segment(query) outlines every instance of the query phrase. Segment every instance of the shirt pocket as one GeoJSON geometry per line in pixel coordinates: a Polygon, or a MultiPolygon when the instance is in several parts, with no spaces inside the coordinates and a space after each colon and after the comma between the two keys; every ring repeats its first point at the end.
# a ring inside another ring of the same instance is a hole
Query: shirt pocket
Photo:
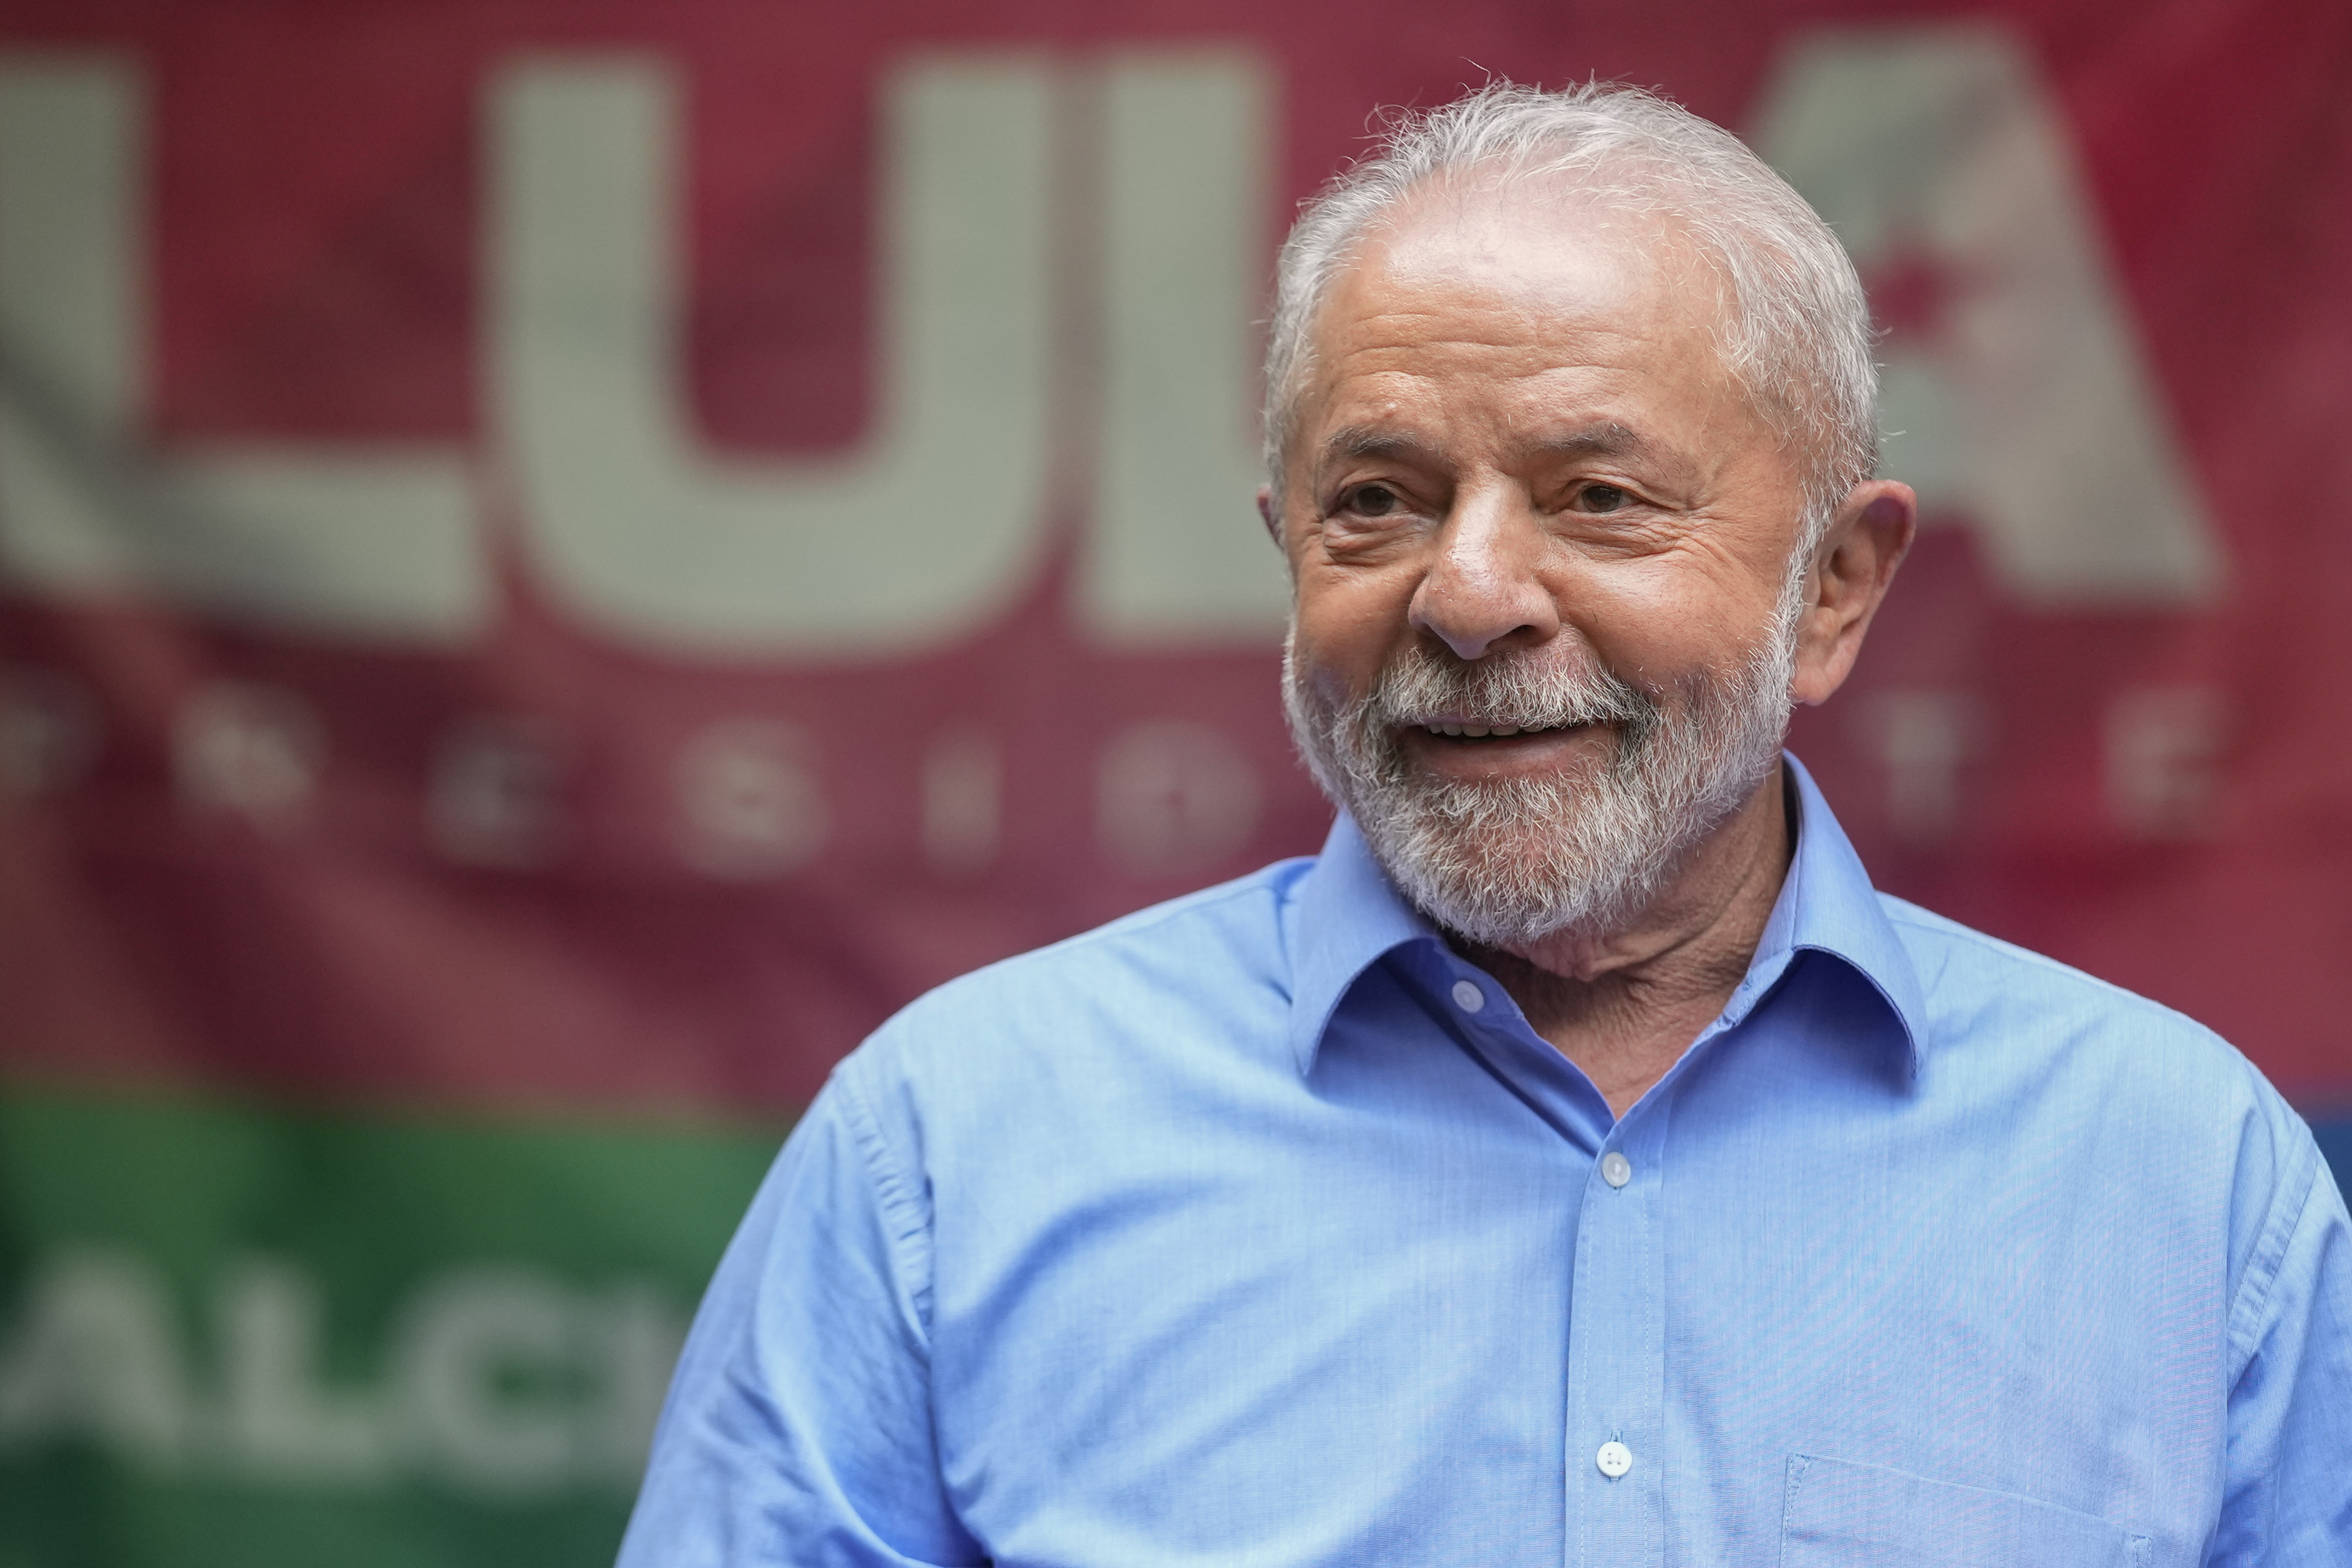
{"type": "Polygon", "coordinates": [[[1889,1469],[1800,1453],[1788,1460],[1780,1568],[2146,1568],[2151,1558],[2151,1539],[2128,1533],[2101,1519],[2011,1493],[1936,1481],[1889,1469]]]}

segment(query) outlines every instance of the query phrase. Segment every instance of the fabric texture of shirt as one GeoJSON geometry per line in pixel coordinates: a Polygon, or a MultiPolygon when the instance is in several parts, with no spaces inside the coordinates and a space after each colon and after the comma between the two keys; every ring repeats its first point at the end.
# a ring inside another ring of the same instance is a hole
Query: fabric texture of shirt
{"type": "Polygon", "coordinates": [[[792,1136],[716,1274],[683,1355],[621,1560],[627,1568],[768,1564],[1266,1565],[2074,1568],[2352,1563],[2352,1260],[2344,1203],[2305,1125],[2240,1054],[2181,1015],[1876,893],[1820,794],[1790,761],[1800,829],[1791,866],[1744,982],[1681,1061],[1623,1117],[1393,890],[1344,817],[1318,859],[1293,861],[963,977],[915,1002],[842,1063],[792,1136]]]}

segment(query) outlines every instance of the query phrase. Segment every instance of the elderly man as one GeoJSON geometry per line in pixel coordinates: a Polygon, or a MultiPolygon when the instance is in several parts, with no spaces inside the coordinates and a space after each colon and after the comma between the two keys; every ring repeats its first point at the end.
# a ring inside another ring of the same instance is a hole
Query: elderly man
{"type": "Polygon", "coordinates": [[[1262,504],[1297,585],[1285,695],[1300,748],[1341,811],[1325,850],[967,977],[916,1003],[844,1063],[799,1127],[721,1267],[685,1353],[623,1560],[633,1564],[1782,1564],[2106,1565],[2352,1563],[2352,1258],[2343,1203],[2305,1129],[2242,1057],[2186,1019],[1874,893],[1820,793],[1780,746],[1791,701],[1822,702],[1845,678],[1913,529],[1911,492],[1873,474],[1874,396],[1865,306],[1850,264],[1817,217],[1732,137],[1644,93],[1493,88],[1407,124],[1306,210],[1283,253],[1268,373],[1271,486],[1262,504]]]}

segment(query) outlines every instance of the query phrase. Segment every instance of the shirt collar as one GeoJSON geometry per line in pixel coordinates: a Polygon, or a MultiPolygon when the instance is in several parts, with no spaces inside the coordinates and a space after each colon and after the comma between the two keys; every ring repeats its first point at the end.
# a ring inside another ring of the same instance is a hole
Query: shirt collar
{"type": "Polygon", "coordinates": [[[1404,900],[1381,868],[1353,820],[1344,810],[1338,815],[1318,861],[1303,880],[1297,901],[1289,1040],[1302,1077],[1312,1071],[1327,1026],[1345,994],[1366,969],[1394,948],[1417,941],[1439,942],[1438,930],[1404,900]]]}
{"type": "Polygon", "coordinates": [[[1800,952],[1821,952],[1843,961],[1876,989],[1904,1035],[1910,1071],[1916,1076],[1927,1039],[1924,993],[1918,975],[1860,859],[1807,769],[1794,756],[1782,754],[1794,801],[1799,831],[1790,866],[1734,1008],[1750,1008],[1800,952]]]}
{"type": "MultiPolygon", "coordinates": [[[[1852,846],[1807,770],[1793,756],[1783,753],[1797,816],[1796,852],[1748,972],[1726,1013],[1732,1023],[1756,1005],[1800,952],[1822,952],[1845,963],[1877,990],[1904,1034],[1911,1071],[1917,1072],[1924,1039],[1924,998],[1918,977],[1852,846]]],[[[1437,929],[1404,900],[1381,868],[1355,823],[1344,811],[1338,816],[1318,861],[1300,883],[1296,907],[1289,1042],[1301,1075],[1311,1072],[1330,1019],[1359,976],[1392,950],[1417,941],[1441,942],[1437,929]]]]}

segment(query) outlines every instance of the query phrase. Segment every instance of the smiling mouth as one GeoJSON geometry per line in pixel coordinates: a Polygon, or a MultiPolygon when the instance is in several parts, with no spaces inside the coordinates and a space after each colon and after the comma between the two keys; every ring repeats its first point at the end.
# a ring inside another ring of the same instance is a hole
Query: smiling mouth
{"type": "Polygon", "coordinates": [[[1431,723],[1416,727],[1428,735],[1454,739],[1495,739],[1561,734],[1584,726],[1564,726],[1525,727],[1507,726],[1485,726],[1463,723],[1431,723]]]}

